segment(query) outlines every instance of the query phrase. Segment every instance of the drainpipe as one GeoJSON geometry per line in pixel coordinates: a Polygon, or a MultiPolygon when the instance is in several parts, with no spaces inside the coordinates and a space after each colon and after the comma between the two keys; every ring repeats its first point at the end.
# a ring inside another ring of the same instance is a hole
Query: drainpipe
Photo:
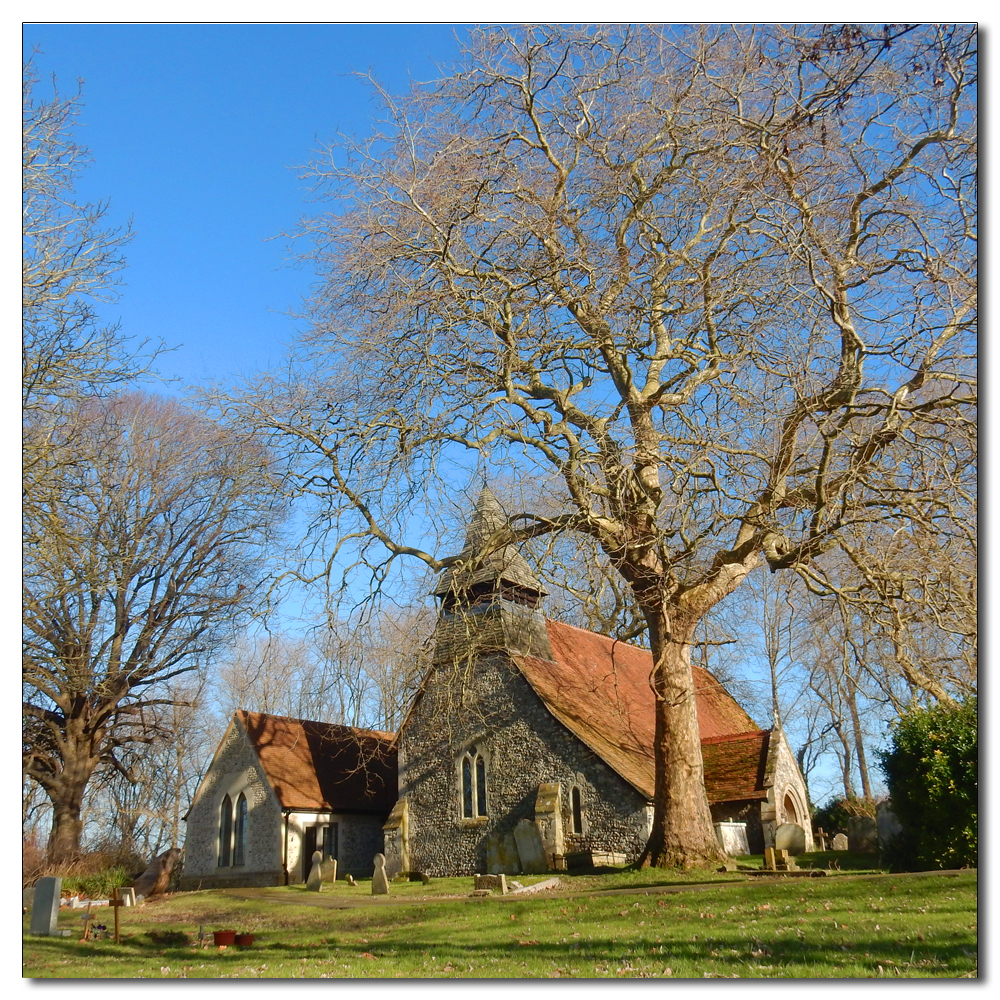
{"type": "Polygon", "coordinates": [[[290,878],[287,861],[288,861],[288,822],[290,809],[284,808],[282,812],[284,830],[283,831],[283,854],[282,859],[283,863],[284,885],[287,886],[290,884],[290,878]]]}

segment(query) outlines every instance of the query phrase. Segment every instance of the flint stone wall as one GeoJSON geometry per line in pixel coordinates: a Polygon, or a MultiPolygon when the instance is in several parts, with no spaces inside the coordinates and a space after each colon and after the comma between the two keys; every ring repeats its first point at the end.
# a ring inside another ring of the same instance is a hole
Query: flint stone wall
{"type": "Polygon", "coordinates": [[[560,782],[564,852],[595,850],[623,852],[630,861],[638,857],[646,843],[650,823],[646,799],[552,717],[516,667],[504,654],[491,654],[456,664],[438,663],[401,734],[399,746],[400,793],[408,799],[410,866],[433,876],[466,875],[489,871],[486,840],[511,837],[520,819],[533,820],[539,784],[560,782]],[[466,819],[461,816],[460,758],[474,744],[488,761],[488,816],[466,819]],[[581,788],[584,834],[573,834],[570,789],[574,786],[581,788]]]}
{"type": "Polygon", "coordinates": [[[206,775],[188,815],[181,888],[247,886],[264,886],[282,884],[284,878],[281,859],[281,810],[277,799],[263,775],[255,752],[237,723],[232,721],[217,757],[206,775]],[[220,809],[223,797],[228,793],[234,806],[241,791],[246,795],[248,810],[245,866],[219,868],[218,863],[218,838],[220,809]]]}

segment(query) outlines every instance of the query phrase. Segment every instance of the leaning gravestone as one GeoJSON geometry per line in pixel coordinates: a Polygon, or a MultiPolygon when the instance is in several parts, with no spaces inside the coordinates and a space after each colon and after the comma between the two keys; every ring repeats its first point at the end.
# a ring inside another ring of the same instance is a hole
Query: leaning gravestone
{"type": "Polygon", "coordinates": [[[831,850],[836,851],[848,851],[848,839],[846,835],[842,833],[838,833],[833,838],[831,846],[831,850]]]}
{"type": "Polygon", "coordinates": [[[60,901],[62,877],[42,877],[36,883],[34,889],[30,925],[30,933],[36,935],[58,935],[58,913],[60,901]]]}
{"type": "Polygon", "coordinates": [[[538,828],[532,820],[525,818],[520,820],[514,830],[514,837],[517,847],[521,871],[526,874],[541,874],[547,871],[547,867],[544,849],[538,828]]]}
{"type": "Polygon", "coordinates": [[[388,880],[385,868],[385,858],[383,854],[379,853],[374,856],[374,870],[371,889],[372,894],[388,894],[389,890],[388,885],[388,880]]]}
{"type": "Polygon", "coordinates": [[[323,859],[322,852],[317,850],[312,854],[311,865],[307,880],[307,890],[317,892],[321,891],[323,880],[323,859]]]}
{"type": "Polygon", "coordinates": [[[322,870],[323,880],[329,882],[335,882],[337,878],[337,874],[338,862],[334,857],[328,856],[322,865],[322,870]]]}
{"type": "Polygon", "coordinates": [[[778,826],[775,832],[775,850],[785,850],[793,857],[803,853],[805,849],[805,830],[796,824],[786,823],[778,826]]]}

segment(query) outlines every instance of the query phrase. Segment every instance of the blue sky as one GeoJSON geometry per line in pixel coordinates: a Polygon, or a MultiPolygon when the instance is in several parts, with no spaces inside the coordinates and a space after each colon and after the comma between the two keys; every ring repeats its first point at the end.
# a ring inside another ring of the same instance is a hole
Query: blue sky
{"type": "Polygon", "coordinates": [[[309,288],[310,273],[287,264],[287,241],[278,237],[314,206],[294,167],[307,163],[312,149],[339,131],[368,134],[373,108],[368,87],[352,73],[370,71],[393,92],[404,90],[410,79],[431,79],[459,55],[455,34],[468,30],[447,25],[167,24],[27,24],[22,28],[25,54],[37,48],[38,96],[50,94],[53,72],[63,93],[75,92],[77,79],[83,79],[83,107],[77,139],[91,150],[93,162],[77,182],[79,196],[90,201],[110,199],[109,220],[118,226],[132,219],[136,235],[129,248],[121,298],[106,311],[129,335],[163,341],[176,349],[159,360],[161,374],[187,382],[227,376],[278,362],[296,327],[286,314],[309,288]]]}

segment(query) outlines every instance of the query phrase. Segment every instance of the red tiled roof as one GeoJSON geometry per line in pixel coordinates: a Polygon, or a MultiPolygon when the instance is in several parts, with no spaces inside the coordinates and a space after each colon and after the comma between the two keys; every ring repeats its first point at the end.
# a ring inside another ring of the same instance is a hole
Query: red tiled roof
{"type": "Polygon", "coordinates": [[[395,734],[240,710],[235,716],[243,726],[282,807],[318,811],[356,811],[389,812],[397,799],[397,753],[392,741],[395,734]]]}
{"type": "Polygon", "coordinates": [[[704,765],[706,789],[710,802],[725,802],[766,797],[763,781],[769,743],[770,731],[764,730],[730,736],[715,737],[702,740],[702,753],[704,765]]]}
{"type": "MultiPolygon", "coordinates": [[[[526,679],[555,717],[641,793],[652,799],[654,790],[654,699],[648,682],[653,659],[648,651],[592,632],[549,620],[547,626],[554,660],[518,656],[514,658],[526,679]]],[[[695,665],[693,672],[709,802],[764,797],[762,753],[766,753],[767,737],[710,672],[695,665]]]]}

